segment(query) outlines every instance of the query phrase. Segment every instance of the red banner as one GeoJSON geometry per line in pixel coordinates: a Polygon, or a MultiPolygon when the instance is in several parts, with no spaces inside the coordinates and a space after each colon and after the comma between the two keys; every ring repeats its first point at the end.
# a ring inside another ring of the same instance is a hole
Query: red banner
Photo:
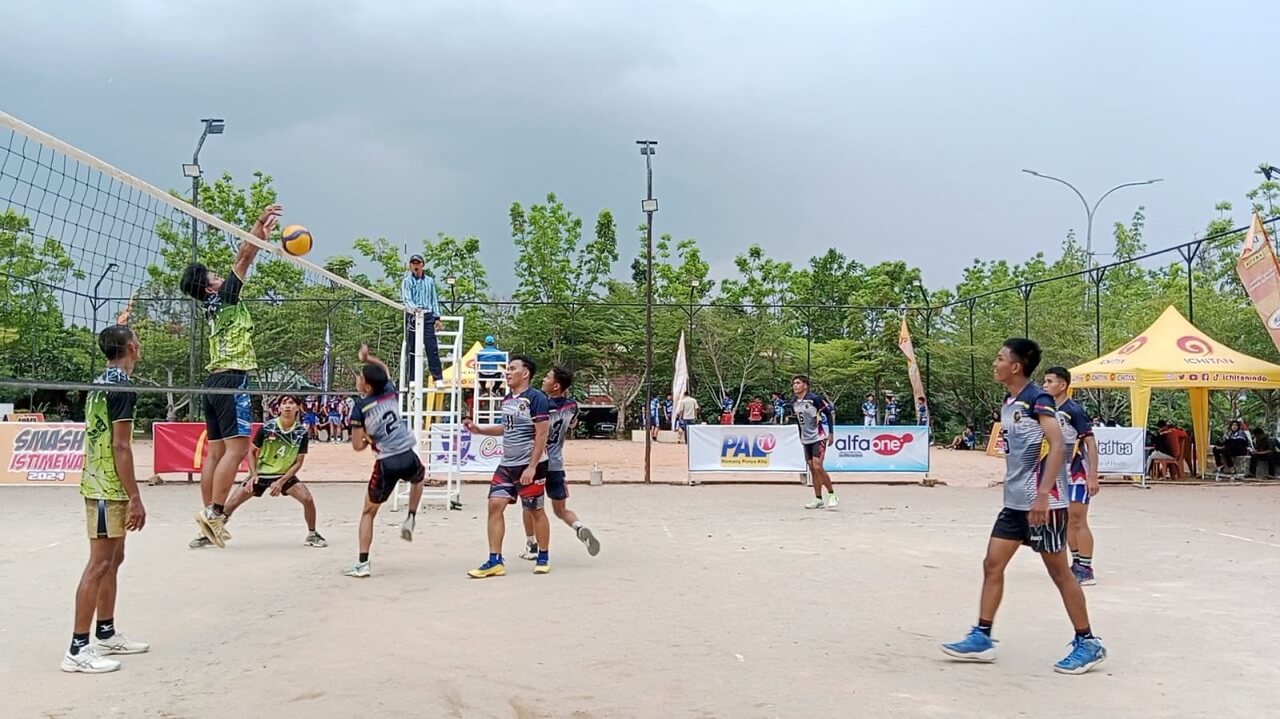
{"type": "MultiPolygon", "coordinates": [[[[171,473],[187,473],[198,474],[207,455],[207,429],[204,423],[158,422],[153,424],[154,454],[154,472],[158,474],[171,473]]],[[[238,468],[240,472],[248,472],[247,457],[238,468]]],[[[256,434],[262,423],[253,423],[252,432],[256,434]]]]}

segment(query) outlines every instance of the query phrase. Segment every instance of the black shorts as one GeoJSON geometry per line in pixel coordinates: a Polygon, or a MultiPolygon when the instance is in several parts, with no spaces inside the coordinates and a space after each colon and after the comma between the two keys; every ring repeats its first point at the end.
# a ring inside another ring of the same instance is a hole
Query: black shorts
{"type": "Polygon", "coordinates": [[[368,496],[371,501],[377,504],[385,503],[391,496],[400,480],[416,484],[422,482],[425,477],[425,469],[415,451],[407,451],[376,461],[368,486],[368,496]]]}
{"type": "Polygon", "coordinates": [[[825,456],[826,444],[825,438],[813,443],[803,444],[805,458],[807,462],[816,459],[822,460],[825,456]]]}
{"type": "MultiPolygon", "coordinates": [[[[230,438],[251,436],[252,420],[250,397],[247,393],[237,394],[207,394],[203,396],[202,405],[206,420],[207,440],[218,441],[230,438]]],[[[208,378],[204,386],[208,388],[231,389],[247,389],[247,372],[228,370],[213,373],[208,378]]]]}
{"type": "Polygon", "coordinates": [[[547,497],[555,501],[563,501],[567,499],[569,495],[566,478],[566,472],[563,470],[548,470],[546,478],[545,490],[547,497]]]}
{"type": "MultiPolygon", "coordinates": [[[[262,498],[279,477],[268,477],[266,478],[259,476],[257,480],[252,487],[253,496],[262,498]]],[[[283,495],[288,493],[292,488],[300,483],[300,480],[295,476],[284,483],[281,491],[283,495]]]]}
{"type": "Polygon", "coordinates": [[[1034,527],[1029,524],[1029,511],[1005,508],[999,514],[992,530],[991,537],[999,539],[1019,541],[1038,553],[1056,553],[1067,549],[1066,533],[1068,521],[1068,509],[1051,509],[1048,514],[1048,523],[1042,526],[1034,527]]]}

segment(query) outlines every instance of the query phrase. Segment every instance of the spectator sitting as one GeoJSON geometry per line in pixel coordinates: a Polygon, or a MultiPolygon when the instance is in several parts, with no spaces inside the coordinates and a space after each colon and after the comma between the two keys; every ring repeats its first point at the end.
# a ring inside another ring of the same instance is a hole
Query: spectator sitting
{"type": "Polygon", "coordinates": [[[1175,460],[1177,450],[1174,446],[1173,426],[1164,419],[1157,422],[1157,432],[1152,439],[1153,448],[1147,459],[1146,474],[1150,477],[1152,466],[1156,460],[1175,460]]]}
{"type": "Polygon", "coordinates": [[[949,446],[949,449],[956,450],[973,450],[976,444],[976,437],[972,426],[968,424],[960,435],[955,436],[949,446]]]}
{"type": "Polygon", "coordinates": [[[1216,467],[1221,470],[1233,470],[1235,458],[1249,455],[1252,449],[1252,439],[1239,420],[1234,420],[1229,423],[1228,431],[1224,434],[1222,444],[1213,448],[1213,453],[1216,467]]]}
{"type": "Polygon", "coordinates": [[[1252,431],[1253,447],[1251,451],[1249,475],[1257,479],[1259,465],[1264,461],[1267,466],[1267,478],[1274,478],[1276,474],[1277,459],[1280,458],[1280,446],[1275,439],[1268,437],[1266,431],[1259,427],[1255,427],[1252,431]]]}

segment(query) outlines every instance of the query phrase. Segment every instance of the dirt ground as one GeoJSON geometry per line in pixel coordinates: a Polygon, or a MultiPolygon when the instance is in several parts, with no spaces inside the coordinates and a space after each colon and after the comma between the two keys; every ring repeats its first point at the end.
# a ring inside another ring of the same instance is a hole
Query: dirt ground
{"type": "MultiPolygon", "coordinates": [[[[936,645],[959,637],[975,619],[982,551],[1001,496],[984,478],[998,475],[1000,462],[974,454],[938,452],[935,470],[949,487],[848,486],[838,510],[804,511],[808,491],[785,477],[777,486],[640,486],[616,481],[635,475],[634,451],[571,444],[573,462],[600,453],[606,487],[573,486],[571,503],[600,536],[604,551],[591,559],[564,525],[553,526],[552,574],[536,577],[519,558],[519,516],[508,513],[508,576],[476,582],[463,574],[484,559],[483,487],[467,486],[463,511],[422,513],[415,543],[401,542],[389,511],[377,523],[371,579],[354,581],[339,574],[355,557],[360,484],[315,484],[326,549],[305,548],[301,510],[289,499],[262,498],[247,505],[231,524],[235,537],[226,550],[188,550],[199,490],[184,483],[145,488],[148,528],[130,537],[116,621],[124,632],[154,644],[150,654],[125,657],[122,671],[100,676],[62,674],[56,667],[69,639],[73,592],[87,554],[82,505],[70,489],[2,488],[0,535],[0,678],[7,717],[566,717],[577,719],[612,717],[1216,717],[1273,716],[1280,705],[1280,624],[1275,620],[1280,581],[1280,492],[1273,486],[1105,488],[1095,507],[1098,585],[1087,589],[1094,628],[1112,652],[1110,660],[1090,676],[1066,677],[1051,672],[1072,634],[1054,589],[1034,556],[1014,560],[995,629],[1002,655],[995,665],[949,664],[936,645]]],[[[309,479],[363,478],[368,457],[333,447],[342,464],[331,468],[318,449],[309,479]]],[[[658,463],[681,480],[677,448],[663,446],[658,463]]]]}

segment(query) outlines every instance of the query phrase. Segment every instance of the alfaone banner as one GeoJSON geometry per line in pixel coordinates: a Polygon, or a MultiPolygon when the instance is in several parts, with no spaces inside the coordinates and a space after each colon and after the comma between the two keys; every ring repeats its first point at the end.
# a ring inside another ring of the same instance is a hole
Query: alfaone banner
{"type": "Polygon", "coordinates": [[[835,429],[835,442],[827,448],[823,467],[829,472],[872,472],[885,473],[896,472],[927,473],[930,467],[930,453],[928,428],[923,426],[879,426],[873,427],[837,425],[835,429]]]}
{"type": "Polygon", "coordinates": [[[797,429],[793,426],[761,425],[699,425],[689,426],[688,449],[688,472],[783,473],[803,473],[807,469],[797,429]]]}
{"type": "Polygon", "coordinates": [[[1093,431],[1099,448],[1099,460],[1098,473],[1106,475],[1143,475],[1145,471],[1145,431],[1141,428],[1117,427],[1095,427],[1093,431]]]}

